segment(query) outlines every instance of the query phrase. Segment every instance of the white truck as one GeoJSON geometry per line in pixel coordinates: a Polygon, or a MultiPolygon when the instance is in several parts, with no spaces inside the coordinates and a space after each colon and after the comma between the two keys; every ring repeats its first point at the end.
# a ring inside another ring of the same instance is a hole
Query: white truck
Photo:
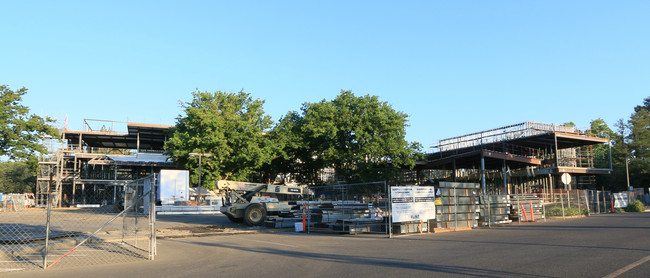
{"type": "Polygon", "coordinates": [[[290,204],[291,201],[301,200],[306,190],[300,186],[288,185],[279,185],[219,180],[216,184],[217,188],[223,196],[223,204],[219,210],[228,217],[233,222],[244,222],[250,226],[255,226],[262,225],[266,219],[267,215],[276,215],[289,214],[294,204],[290,204]]]}

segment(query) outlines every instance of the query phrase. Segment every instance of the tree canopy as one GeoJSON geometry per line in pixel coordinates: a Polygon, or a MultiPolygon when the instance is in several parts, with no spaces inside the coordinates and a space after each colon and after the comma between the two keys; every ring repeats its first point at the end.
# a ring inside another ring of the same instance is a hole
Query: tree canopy
{"type": "MultiPolygon", "coordinates": [[[[591,122],[591,135],[611,139],[612,175],[603,175],[597,177],[597,183],[610,190],[619,191],[627,190],[628,174],[631,186],[647,188],[650,183],[650,97],[643,100],[643,104],[635,107],[628,121],[621,119],[615,124],[616,130],[611,130],[602,119],[596,119],[591,122]],[[626,169],[626,162],[628,165],[626,169]]],[[[608,145],[596,145],[594,148],[594,161],[597,168],[610,168],[608,145]]]]}
{"type": "Polygon", "coordinates": [[[198,157],[190,156],[189,153],[206,153],[212,156],[202,158],[202,185],[207,188],[213,188],[215,180],[222,179],[245,180],[271,160],[273,155],[273,149],[265,132],[273,125],[270,116],[266,115],[263,110],[264,101],[251,98],[249,94],[242,91],[236,93],[216,92],[212,93],[195,91],[193,95],[193,101],[182,104],[185,115],[178,115],[175,127],[171,129],[170,136],[165,145],[166,153],[171,156],[178,165],[186,169],[192,169],[191,178],[194,183],[198,178],[198,157]]]}
{"type": "Polygon", "coordinates": [[[38,163],[34,157],[30,157],[27,161],[9,161],[0,163],[0,192],[21,193],[34,192],[36,184],[36,168],[38,163]]]}
{"type": "Polygon", "coordinates": [[[643,104],[635,107],[633,113],[627,123],[627,128],[629,132],[627,139],[628,145],[628,156],[630,160],[629,164],[630,178],[630,185],[638,187],[648,187],[650,184],[650,97],[644,99],[643,104]]]}
{"type": "Polygon", "coordinates": [[[23,95],[27,94],[27,89],[23,87],[15,92],[5,85],[0,85],[0,156],[6,156],[13,160],[24,160],[31,156],[36,152],[45,153],[46,149],[40,142],[42,136],[46,135],[57,136],[57,131],[50,125],[53,121],[52,119],[39,117],[30,113],[29,108],[21,104],[23,95]]]}
{"type": "Polygon", "coordinates": [[[283,146],[282,156],[273,161],[278,168],[285,166],[285,171],[296,173],[301,181],[314,184],[320,183],[319,172],[328,167],[333,168],[338,178],[350,182],[376,181],[394,179],[402,168],[413,166],[420,148],[418,144],[408,142],[404,139],[408,115],[394,110],[387,102],[380,101],[378,97],[368,95],[357,97],[350,91],[342,91],[333,101],[322,100],[316,103],[305,103],[301,109],[302,113],[290,112],[282,119],[272,132],[275,142],[283,146]]]}

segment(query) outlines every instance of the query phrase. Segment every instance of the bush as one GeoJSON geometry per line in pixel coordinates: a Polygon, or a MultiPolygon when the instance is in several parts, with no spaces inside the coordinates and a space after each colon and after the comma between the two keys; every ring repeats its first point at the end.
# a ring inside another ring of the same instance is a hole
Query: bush
{"type": "MultiPolygon", "coordinates": [[[[580,209],[576,207],[565,207],[564,210],[564,216],[570,216],[587,215],[588,211],[584,209],[580,209]]],[[[546,216],[563,216],[562,209],[562,207],[552,207],[546,209],[546,216]]]]}
{"type": "Polygon", "coordinates": [[[641,201],[637,200],[633,202],[628,204],[628,206],[623,209],[627,212],[641,212],[645,210],[645,206],[644,205],[641,201]]]}

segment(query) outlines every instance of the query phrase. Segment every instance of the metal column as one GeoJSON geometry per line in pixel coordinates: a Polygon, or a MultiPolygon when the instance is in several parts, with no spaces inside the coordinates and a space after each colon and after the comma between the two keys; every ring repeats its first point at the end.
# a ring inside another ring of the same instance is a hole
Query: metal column
{"type": "Polygon", "coordinates": [[[485,159],[482,153],[481,156],[481,170],[480,168],[481,174],[481,185],[483,193],[483,194],[487,194],[486,184],[485,175],[485,159]]]}

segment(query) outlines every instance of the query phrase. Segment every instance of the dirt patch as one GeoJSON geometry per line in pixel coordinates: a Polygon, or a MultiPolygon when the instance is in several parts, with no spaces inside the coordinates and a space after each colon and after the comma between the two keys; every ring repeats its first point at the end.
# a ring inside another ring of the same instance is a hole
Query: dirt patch
{"type": "Polygon", "coordinates": [[[158,229],[158,232],[170,230],[168,231],[184,231],[192,233],[196,233],[217,232],[222,232],[226,229],[225,227],[220,225],[216,225],[202,226],[197,225],[195,226],[176,227],[168,228],[158,229]]]}
{"type": "Polygon", "coordinates": [[[157,229],[157,237],[160,238],[188,237],[195,236],[204,236],[226,234],[251,233],[253,231],[247,230],[237,229],[226,227],[219,225],[192,225],[190,226],[186,226],[165,228],[161,228],[157,229]]]}

